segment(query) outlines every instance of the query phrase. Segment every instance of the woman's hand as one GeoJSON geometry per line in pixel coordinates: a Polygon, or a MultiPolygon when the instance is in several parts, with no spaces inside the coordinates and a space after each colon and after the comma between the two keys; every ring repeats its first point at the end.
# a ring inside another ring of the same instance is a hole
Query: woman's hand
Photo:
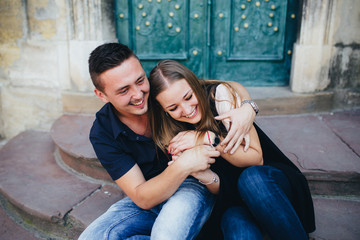
{"type": "Polygon", "coordinates": [[[186,150],[180,154],[177,158],[172,158],[173,162],[171,165],[175,165],[179,168],[189,172],[189,174],[200,171],[208,169],[212,163],[213,164],[215,162],[215,158],[220,156],[220,152],[211,146],[207,145],[200,145],[187,150],[186,150]]]}
{"type": "Polygon", "coordinates": [[[196,131],[184,131],[179,133],[171,140],[167,149],[170,154],[175,155],[176,155],[183,151],[194,147],[195,145],[196,147],[197,135],[198,135],[196,131]]]}
{"type": "Polygon", "coordinates": [[[249,148],[250,142],[249,132],[250,130],[256,115],[252,107],[248,104],[245,104],[239,108],[233,109],[228,112],[215,117],[216,120],[221,120],[228,129],[228,133],[226,137],[220,144],[226,146],[224,150],[225,153],[229,151],[232,155],[238,148],[244,139],[245,143],[244,152],[249,148]]]}

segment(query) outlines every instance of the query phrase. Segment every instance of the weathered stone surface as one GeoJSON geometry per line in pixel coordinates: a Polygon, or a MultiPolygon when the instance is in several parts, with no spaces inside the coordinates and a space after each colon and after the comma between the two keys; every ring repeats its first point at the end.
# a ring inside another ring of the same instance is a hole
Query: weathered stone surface
{"type": "Polygon", "coordinates": [[[328,171],[309,171],[303,170],[304,174],[308,181],[311,193],[317,195],[347,196],[355,196],[360,197],[360,174],[355,172],[350,172],[328,171]]]}
{"type": "Polygon", "coordinates": [[[126,196],[119,188],[108,185],[106,185],[90,197],[84,201],[81,205],[77,206],[69,215],[69,216],[82,225],[84,229],[93,221],[102,214],[113,204],[126,196]]]}
{"type": "Polygon", "coordinates": [[[23,88],[5,87],[7,88],[2,88],[1,93],[2,110],[1,117],[4,124],[3,129],[5,137],[8,139],[29,128],[35,128],[43,130],[49,130],[53,122],[60,116],[62,111],[61,107],[60,96],[58,92],[45,89],[40,90],[31,88],[23,88]]]}
{"type": "Polygon", "coordinates": [[[10,3],[7,1],[0,1],[0,80],[2,75],[2,71],[6,72],[11,65],[20,57],[20,49],[17,44],[17,40],[23,37],[23,8],[21,0],[15,0],[10,3]]]}
{"type": "Polygon", "coordinates": [[[12,86],[17,87],[27,87],[35,89],[38,91],[44,88],[47,88],[53,91],[60,89],[62,71],[66,69],[59,69],[59,66],[63,66],[62,61],[67,62],[67,58],[60,58],[61,54],[59,50],[64,49],[64,44],[59,44],[61,49],[58,49],[57,44],[48,42],[27,41],[21,44],[21,57],[16,64],[12,66],[12,71],[10,71],[8,76],[12,86]]]}
{"type": "Polygon", "coordinates": [[[63,162],[76,171],[95,178],[112,182],[112,180],[109,175],[99,162],[89,140],[89,135],[90,129],[94,120],[94,116],[76,115],[63,115],[52,125],[51,134],[53,140],[60,150],[60,154],[63,162]]]}
{"type": "Polygon", "coordinates": [[[357,200],[335,199],[315,197],[313,200],[314,202],[316,225],[316,231],[310,235],[312,237],[316,239],[337,240],[341,239],[352,240],[358,240],[360,237],[360,202],[357,200]]]}
{"type": "MultiPolygon", "coordinates": [[[[73,86],[76,86],[76,90],[80,92],[92,92],[94,88],[90,78],[87,61],[91,52],[98,46],[104,43],[103,41],[79,41],[73,40],[69,42],[69,55],[70,73],[70,77],[72,81],[73,86]]],[[[83,11],[83,9],[80,10],[83,11]]]]}
{"type": "Polygon", "coordinates": [[[342,141],[337,137],[321,119],[314,115],[300,115],[296,116],[289,116],[283,117],[279,116],[269,117],[260,117],[256,120],[262,128],[291,160],[299,166],[305,171],[312,170],[330,171],[351,172],[355,172],[360,173],[360,164],[359,157],[342,141]]]}
{"type": "Polygon", "coordinates": [[[76,157],[91,158],[96,158],[96,155],[94,151],[90,142],[89,137],[90,129],[96,116],[86,115],[63,115],[55,121],[51,129],[51,136],[56,145],[64,151],[70,153],[76,157]]]}
{"type": "Polygon", "coordinates": [[[0,151],[0,192],[6,197],[8,201],[21,210],[35,217],[52,223],[61,222],[66,214],[76,205],[101,186],[100,185],[84,181],[66,172],[57,165],[53,155],[55,147],[48,133],[32,131],[26,131],[9,141],[0,151]]]}
{"type": "Polygon", "coordinates": [[[62,94],[63,110],[64,113],[87,114],[92,114],[94,115],[104,104],[100,99],[96,97],[94,93],[87,93],[67,92],[63,92],[62,94]]]}
{"type": "Polygon", "coordinates": [[[320,112],[329,111],[332,109],[333,99],[333,92],[325,92],[310,94],[304,94],[291,92],[291,90],[287,87],[249,87],[248,90],[251,96],[256,102],[260,109],[259,116],[274,115],[296,114],[320,112]]]}
{"type": "Polygon", "coordinates": [[[346,144],[360,157],[360,110],[356,110],[358,111],[339,112],[332,114],[326,114],[322,115],[323,120],[340,139],[346,144]]]}
{"type": "Polygon", "coordinates": [[[0,207],[0,233],[1,239],[6,240],[26,239],[27,240],[40,240],[41,238],[36,237],[35,234],[26,230],[21,226],[16,223],[10,218],[9,218],[4,210],[0,207]]]}

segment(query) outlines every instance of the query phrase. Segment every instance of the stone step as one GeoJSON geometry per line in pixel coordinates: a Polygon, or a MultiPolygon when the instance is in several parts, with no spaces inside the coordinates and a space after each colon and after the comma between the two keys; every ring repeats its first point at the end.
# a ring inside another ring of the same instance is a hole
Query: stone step
{"type": "Polygon", "coordinates": [[[61,156],[60,162],[61,160],[68,166],[75,171],[86,175],[96,179],[112,182],[112,180],[106,171],[99,162],[89,140],[89,132],[95,117],[90,115],[63,115],[53,123],[50,133],[52,138],[58,149],[61,156]]]}
{"type": "Polygon", "coordinates": [[[247,89],[250,94],[252,98],[258,105],[260,109],[260,116],[277,115],[299,114],[312,113],[325,112],[332,111],[334,107],[334,100],[335,96],[334,92],[329,91],[329,92],[324,91],[316,93],[295,93],[291,91],[289,87],[248,87],[247,89]]]}
{"type": "Polygon", "coordinates": [[[35,240],[39,240],[43,238],[38,237],[35,232],[27,230],[20,225],[11,218],[8,215],[4,209],[0,207],[0,235],[2,240],[13,240],[18,239],[35,240]]]}
{"type": "Polygon", "coordinates": [[[29,228],[34,228],[40,231],[40,235],[70,239],[76,239],[86,226],[102,212],[115,202],[125,196],[119,188],[109,185],[102,184],[84,179],[74,175],[66,171],[57,164],[54,156],[55,146],[52,141],[49,133],[34,131],[26,131],[11,139],[0,151],[0,191],[2,207],[13,213],[15,218],[19,219],[23,219],[23,223],[29,228]]]}
{"type": "MultiPolygon", "coordinates": [[[[336,133],[332,130],[340,122],[346,119],[341,120],[343,113],[331,115],[327,114],[315,115],[311,114],[303,115],[269,116],[261,116],[257,117],[256,121],[262,128],[294,163],[298,166],[308,179],[312,193],[322,195],[360,195],[360,170],[359,157],[355,151],[360,152],[360,148],[358,143],[360,139],[356,134],[356,130],[360,128],[360,113],[355,116],[347,116],[345,125],[349,126],[346,134],[336,133]],[[350,138],[344,143],[346,137],[350,138]],[[354,136],[349,135],[354,132],[354,136]]],[[[76,171],[94,178],[111,182],[110,178],[97,159],[88,138],[90,128],[94,120],[94,116],[78,115],[63,115],[54,124],[51,131],[51,135],[53,140],[59,149],[64,163],[76,171]]]]}
{"type": "Polygon", "coordinates": [[[360,196],[360,135],[357,133],[360,128],[360,110],[353,112],[337,112],[333,113],[278,116],[265,116],[257,118],[256,121],[261,127],[276,144],[304,174],[309,182],[312,194],[340,196],[346,195],[351,196],[360,196]]]}
{"type": "Polygon", "coordinates": [[[310,234],[310,238],[317,240],[337,240],[341,239],[352,240],[356,240],[360,239],[360,198],[338,198],[322,196],[314,196],[313,199],[315,212],[316,226],[316,230],[310,234]]]}
{"type": "MultiPolygon", "coordinates": [[[[76,164],[71,165],[60,159],[54,157],[57,147],[76,160],[83,158],[81,164],[85,164],[87,160],[97,161],[88,138],[88,132],[94,119],[92,116],[64,115],[55,122],[50,134],[42,132],[28,131],[22,133],[9,141],[0,151],[0,199],[3,207],[14,213],[27,228],[34,228],[42,233],[40,235],[46,239],[52,238],[61,239],[76,239],[83,229],[114,203],[125,196],[119,188],[99,177],[98,180],[86,176],[87,167],[81,175],[82,166],[75,169],[76,164]],[[77,140],[72,142],[73,137],[77,140]]],[[[359,216],[358,212],[360,199],[358,192],[359,177],[358,137],[356,133],[360,123],[360,112],[348,117],[345,113],[329,115],[323,114],[321,116],[305,115],[260,117],[256,121],[296,164],[307,175],[313,195],[316,215],[317,230],[310,235],[314,239],[358,239],[359,216]],[[342,128],[343,121],[347,121],[348,129],[342,128]],[[340,238],[340,233],[349,238],[340,238]],[[325,197],[319,194],[332,195],[325,197]]],[[[100,163],[95,163],[96,169],[101,167],[100,163]]]]}

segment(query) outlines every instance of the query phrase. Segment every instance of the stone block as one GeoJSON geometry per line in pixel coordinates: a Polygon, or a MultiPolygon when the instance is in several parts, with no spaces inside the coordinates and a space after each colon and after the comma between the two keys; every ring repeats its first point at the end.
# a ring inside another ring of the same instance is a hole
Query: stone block
{"type": "Polygon", "coordinates": [[[333,92],[307,93],[297,93],[291,92],[289,87],[249,87],[248,90],[251,96],[256,102],[260,109],[259,116],[272,115],[297,114],[305,113],[318,112],[330,111],[333,107],[333,92]]]}
{"type": "Polygon", "coordinates": [[[87,199],[80,205],[74,208],[69,217],[83,226],[83,230],[93,221],[107,210],[113,204],[120,200],[126,196],[124,192],[116,186],[116,187],[110,185],[106,185],[99,190],[100,191],[95,192],[92,196],[87,199]]]}
{"type": "Polygon", "coordinates": [[[55,234],[62,237],[61,239],[74,239],[73,236],[72,226],[66,221],[68,213],[76,206],[102,186],[101,185],[82,180],[77,177],[63,170],[56,162],[53,155],[55,147],[48,133],[33,131],[27,131],[18,135],[7,143],[0,151],[0,192],[13,207],[14,205],[14,210],[25,218],[27,223],[35,226],[43,231],[55,234]]]}
{"type": "Polygon", "coordinates": [[[360,173],[359,156],[353,150],[348,147],[348,144],[338,137],[321,119],[314,115],[295,115],[293,116],[277,116],[261,117],[257,119],[257,122],[262,129],[289,158],[304,172],[311,171],[324,171],[353,172],[360,173]]]}
{"type": "Polygon", "coordinates": [[[82,92],[88,91],[92,91],[94,87],[93,86],[88,70],[88,59],[90,54],[95,48],[104,42],[98,41],[78,41],[72,40],[74,41],[70,41],[69,46],[70,70],[70,74],[72,83],[76,88],[75,90],[82,92]]]}
{"type": "Polygon", "coordinates": [[[328,31],[327,26],[329,19],[332,15],[331,16],[332,1],[322,0],[309,0],[304,2],[301,25],[300,34],[300,45],[317,45],[322,46],[320,45],[326,44],[328,31]]]}
{"type": "Polygon", "coordinates": [[[21,0],[15,0],[11,1],[0,1],[0,44],[8,43],[10,42],[15,43],[17,39],[23,37],[23,5],[21,0]]]}
{"type": "Polygon", "coordinates": [[[295,44],[294,48],[293,63],[291,71],[291,75],[290,82],[291,90],[298,93],[307,93],[316,91],[323,90],[329,85],[330,81],[328,75],[331,57],[332,50],[332,46],[320,45],[303,45],[295,44]]]}
{"type": "Polygon", "coordinates": [[[28,41],[25,43],[21,44],[21,56],[19,60],[12,66],[12,70],[10,71],[8,76],[10,81],[13,86],[25,87],[48,88],[52,88],[54,89],[59,88],[58,73],[58,51],[55,43],[47,43],[36,41],[28,41]]]}
{"type": "Polygon", "coordinates": [[[26,6],[26,11],[28,26],[28,30],[31,40],[66,40],[67,36],[66,32],[67,32],[67,11],[66,1],[58,1],[44,0],[40,1],[34,0],[28,0],[26,6]]]}
{"type": "Polygon", "coordinates": [[[356,42],[356,43],[360,43],[360,31],[357,30],[360,29],[360,23],[359,19],[360,11],[360,1],[356,0],[338,0],[334,1],[335,7],[337,14],[337,16],[334,22],[330,27],[334,27],[334,43],[341,43],[348,44],[356,42]]]}
{"type": "Polygon", "coordinates": [[[360,157],[360,136],[359,132],[360,126],[360,109],[356,111],[342,112],[338,112],[334,114],[324,114],[322,117],[323,120],[330,129],[346,143],[346,145],[350,148],[360,157]]]}
{"type": "Polygon", "coordinates": [[[51,89],[43,89],[21,88],[7,87],[2,90],[1,98],[2,106],[2,115],[4,134],[6,138],[10,138],[27,129],[36,128],[36,129],[49,130],[54,120],[58,118],[62,113],[62,109],[60,99],[60,95],[58,92],[51,89]]]}
{"type": "Polygon", "coordinates": [[[94,93],[88,93],[68,92],[63,92],[62,94],[63,110],[64,113],[68,113],[89,114],[94,114],[105,104],[97,97],[96,97],[94,93]]]}
{"type": "Polygon", "coordinates": [[[0,78],[8,78],[9,68],[19,59],[20,59],[20,55],[21,49],[17,46],[14,44],[1,44],[0,47],[0,78]]]}
{"type": "Polygon", "coordinates": [[[84,174],[93,178],[107,181],[112,183],[113,181],[110,177],[97,158],[89,139],[89,133],[95,119],[94,115],[89,116],[81,115],[64,115],[55,121],[51,129],[51,136],[59,151],[58,151],[60,155],[59,162],[63,162],[67,166],[79,173],[84,174]]]}
{"type": "Polygon", "coordinates": [[[320,239],[333,240],[345,239],[348,240],[358,240],[360,235],[360,230],[359,226],[360,222],[360,202],[357,200],[345,199],[329,198],[317,197],[313,199],[314,201],[315,214],[316,226],[316,231],[310,234],[310,237],[320,240],[320,239]]]}

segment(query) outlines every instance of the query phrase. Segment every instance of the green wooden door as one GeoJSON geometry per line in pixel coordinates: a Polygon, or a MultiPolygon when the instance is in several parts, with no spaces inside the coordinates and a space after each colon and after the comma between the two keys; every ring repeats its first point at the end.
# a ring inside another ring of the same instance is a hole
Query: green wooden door
{"type": "Polygon", "coordinates": [[[188,67],[201,78],[237,81],[247,86],[265,86],[284,85],[288,84],[290,74],[292,45],[296,39],[296,30],[297,22],[296,11],[299,0],[188,0],[115,0],[115,9],[117,36],[119,41],[130,46],[140,59],[147,73],[160,59],[176,59],[188,67]]]}
{"type": "Polygon", "coordinates": [[[136,0],[132,1],[124,0],[117,0],[115,6],[117,29],[117,35],[119,42],[126,44],[133,49],[136,54],[140,59],[146,72],[149,72],[160,59],[174,59],[179,61],[193,70],[195,74],[201,77],[205,76],[205,71],[207,71],[208,47],[206,43],[207,36],[205,31],[207,22],[206,18],[207,14],[207,5],[205,0],[197,1],[183,0],[179,1],[171,0],[136,0]]]}

